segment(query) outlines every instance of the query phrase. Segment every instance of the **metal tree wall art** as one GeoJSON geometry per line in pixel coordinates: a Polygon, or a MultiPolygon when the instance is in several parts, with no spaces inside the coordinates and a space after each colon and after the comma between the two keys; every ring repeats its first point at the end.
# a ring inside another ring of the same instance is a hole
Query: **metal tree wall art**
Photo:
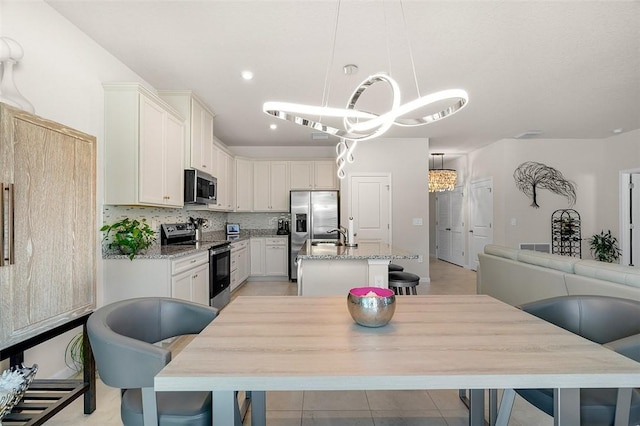
{"type": "Polygon", "coordinates": [[[576,199],[575,186],[571,181],[565,179],[561,172],[553,168],[537,162],[525,162],[518,166],[513,174],[517,188],[528,196],[532,198],[532,207],[538,208],[536,190],[541,188],[566,197],[571,205],[575,204],[576,199]]]}

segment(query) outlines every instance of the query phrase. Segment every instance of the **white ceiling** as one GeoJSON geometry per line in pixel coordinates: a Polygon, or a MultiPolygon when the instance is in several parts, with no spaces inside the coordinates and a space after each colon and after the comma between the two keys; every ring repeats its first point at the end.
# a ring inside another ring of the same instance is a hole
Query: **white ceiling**
{"type": "MultiPolygon", "coordinates": [[[[311,130],[263,114],[262,103],[269,100],[322,105],[324,91],[331,107],[344,107],[356,86],[373,72],[387,72],[400,83],[404,103],[418,97],[412,69],[413,57],[420,95],[449,88],[463,88],[469,93],[470,103],[460,113],[439,122],[414,128],[393,127],[385,137],[430,137],[432,152],[460,153],[531,130],[541,130],[543,138],[601,138],[611,136],[614,129],[640,129],[640,0],[565,1],[492,1],[342,0],[337,16],[338,0],[314,1],[229,0],[183,1],[46,0],[54,8],[157,89],[192,89],[216,113],[215,134],[229,146],[306,146],[335,144],[336,140],[311,141],[311,130]],[[349,76],[342,74],[344,64],[358,64],[359,74],[349,76]],[[241,70],[252,69],[256,78],[248,82],[239,77],[241,70]],[[278,123],[278,130],[269,130],[270,123],[278,123]],[[331,48],[335,34],[335,51],[331,48]]],[[[387,90],[379,83],[364,95],[356,107],[378,113],[387,112],[389,103],[387,90]]]]}

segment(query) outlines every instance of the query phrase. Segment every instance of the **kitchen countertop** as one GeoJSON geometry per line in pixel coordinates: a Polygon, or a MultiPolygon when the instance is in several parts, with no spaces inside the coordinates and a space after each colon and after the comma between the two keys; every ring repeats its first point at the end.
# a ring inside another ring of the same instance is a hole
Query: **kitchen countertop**
{"type": "Polygon", "coordinates": [[[298,259],[305,260],[343,260],[366,259],[418,259],[420,255],[410,253],[404,250],[392,246],[385,243],[375,242],[359,242],[357,247],[322,245],[313,246],[311,240],[306,240],[298,254],[298,259]]]}
{"type": "MultiPolygon", "coordinates": [[[[208,251],[212,243],[227,240],[224,231],[204,232],[202,242],[192,245],[175,245],[163,246],[159,244],[155,244],[144,252],[146,253],[136,255],[135,259],[172,259],[189,256],[202,252],[208,251]]],[[[288,235],[278,235],[276,229],[252,229],[241,231],[239,238],[231,241],[231,243],[250,239],[252,237],[288,237],[288,235]]],[[[103,259],[129,259],[128,255],[124,255],[112,250],[105,252],[103,248],[103,259]]]]}

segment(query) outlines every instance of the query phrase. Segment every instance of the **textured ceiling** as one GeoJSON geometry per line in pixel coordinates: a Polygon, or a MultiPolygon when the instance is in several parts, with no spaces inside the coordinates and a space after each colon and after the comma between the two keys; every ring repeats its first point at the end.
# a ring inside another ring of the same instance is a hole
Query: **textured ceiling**
{"type": "MultiPolygon", "coordinates": [[[[335,144],[335,140],[311,141],[311,130],[269,117],[261,111],[263,102],[270,100],[320,105],[326,99],[329,106],[344,107],[355,87],[370,74],[387,71],[401,85],[403,102],[445,88],[464,88],[470,95],[469,105],[459,113],[438,123],[412,128],[393,127],[385,137],[430,137],[432,151],[460,153],[531,130],[541,130],[543,138],[601,138],[611,136],[613,129],[621,128],[627,131],[640,128],[640,1],[402,1],[361,0],[323,1],[112,1],[96,0],[86,1],[50,0],[46,2],[157,89],[193,89],[216,114],[215,135],[228,145],[305,146],[335,144]],[[358,64],[359,73],[347,77],[341,68],[348,63],[358,64]],[[241,70],[251,69],[256,77],[248,83],[240,78],[241,70]],[[268,126],[275,121],[279,127],[273,132],[268,126]]],[[[358,108],[378,113],[386,112],[390,103],[388,89],[377,84],[364,94],[358,108]]]]}

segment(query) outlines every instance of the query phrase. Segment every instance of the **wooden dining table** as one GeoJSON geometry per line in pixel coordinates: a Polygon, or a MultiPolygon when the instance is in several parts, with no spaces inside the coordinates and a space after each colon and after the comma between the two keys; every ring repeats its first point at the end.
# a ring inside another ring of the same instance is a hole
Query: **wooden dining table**
{"type": "Polygon", "coordinates": [[[562,425],[579,424],[579,388],[631,388],[640,386],[640,364],[632,360],[486,295],[397,296],[394,316],[387,325],[377,328],[364,327],[355,323],[349,314],[345,296],[327,296],[238,297],[155,377],[155,391],[213,391],[213,425],[234,425],[234,391],[252,391],[252,425],[265,426],[265,391],[344,390],[394,390],[469,389],[471,397],[469,425],[484,425],[484,390],[514,388],[555,388],[558,405],[554,422],[562,425]]]}

